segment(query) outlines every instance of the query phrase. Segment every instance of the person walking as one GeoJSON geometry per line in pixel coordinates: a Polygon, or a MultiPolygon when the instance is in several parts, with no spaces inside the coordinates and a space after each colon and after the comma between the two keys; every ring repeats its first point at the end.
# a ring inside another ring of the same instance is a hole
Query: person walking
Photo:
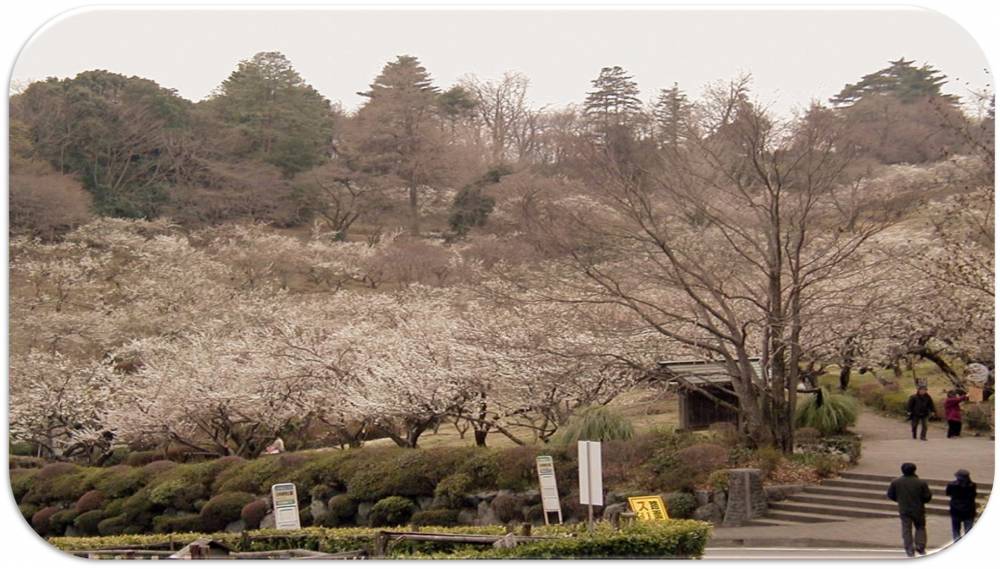
{"type": "Polygon", "coordinates": [[[960,437],[962,426],[962,414],[961,403],[970,400],[967,395],[956,390],[952,390],[947,393],[947,397],[944,402],[945,418],[948,424],[947,438],[960,437]]]}
{"type": "Polygon", "coordinates": [[[918,387],[917,392],[908,399],[907,404],[907,410],[911,424],[913,437],[915,440],[917,436],[918,424],[920,427],[920,439],[926,441],[928,418],[936,414],[935,406],[931,397],[928,393],[926,386],[922,385],[918,387]]]}
{"type": "Polygon", "coordinates": [[[901,465],[902,476],[892,481],[887,492],[887,497],[897,503],[902,527],[902,536],[904,549],[908,557],[913,557],[915,553],[925,555],[927,542],[925,505],[931,500],[932,495],[927,483],[916,476],[916,464],[907,462],[901,465]]]}
{"type": "Polygon", "coordinates": [[[972,481],[968,470],[962,469],[955,472],[955,480],[946,485],[946,494],[950,499],[949,506],[953,538],[956,542],[963,535],[968,533],[973,525],[976,512],[977,485],[972,481]]]}

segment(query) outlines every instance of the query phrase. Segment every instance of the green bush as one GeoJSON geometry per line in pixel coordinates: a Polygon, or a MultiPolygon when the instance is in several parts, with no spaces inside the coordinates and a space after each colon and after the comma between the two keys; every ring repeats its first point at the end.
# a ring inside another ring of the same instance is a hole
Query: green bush
{"type": "Polygon", "coordinates": [[[148,473],[144,472],[142,468],[135,468],[123,465],[119,465],[107,469],[103,476],[95,482],[95,487],[100,490],[109,498],[119,498],[128,496],[134,493],[145,484],[148,479],[148,473]]]}
{"type": "Polygon", "coordinates": [[[458,472],[443,479],[437,486],[434,491],[436,502],[444,505],[450,508],[460,508],[465,505],[466,496],[472,488],[473,484],[472,478],[467,474],[463,472],[458,472]]]}
{"type": "Polygon", "coordinates": [[[823,435],[832,435],[844,433],[856,422],[858,414],[857,400],[847,394],[833,393],[822,387],[823,405],[816,405],[817,396],[806,397],[798,404],[795,417],[795,424],[797,428],[808,427],[814,428],[823,435]]]}
{"type": "Polygon", "coordinates": [[[729,454],[728,450],[720,445],[709,443],[699,443],[677,450],[676,457],[677,462],[682,463],[706,475],[710,472],[726,465],[729,458],[729,454]]]}
{"type": "Polygon", "coordinates": [[[402,525],[409,521],[416,508],[414,503],[410,500],[401,496],[392,496],[382,499],[375,503],[370,513],[369,520],[370,527],[391,526],[397,526],[402,525]]]}
{"type": "Polygon", "coordinates": [[[183,478],[172,478],[152,487],[149,494],[152,503],[162,507],[171,507],[178,510],[193,511],[195,501],[208,497],[207,489],[203,484],[183,478]]]}
{"type": "Polygon", "coordinates": [[[306,527],[313,526],[315,522],[312,512],[312,508],[307,505],[300,508],[299,512],[300,524],[302,527],[306,527]]]}
{"type": "Polygon", "coordinates": [[[985,402],[969,405],[964,409],[963,420],[967,427],[975,432],[984,433],[992,431],[991,421],[993,416],[993,402],[985,402]]]}
{"type": "Polygon", "coordinates": [[[689,519],[698,506],[696,497],[692,494],[685,492],[676,492],[668,495],[666,503],[668,515],[674,519],[689,519]]]}
{"type": "Polygon", "coordinates": [[[245,492],[225,492],[210,499],[201,510],[200,514],[204,531],[222,531],[229,523],[239,520],[243,507],[256,499],[253,495],[245,492]]]}
{"type": "Polygon", "coordinates": [[[107,518],[99,522],[97,528],[100,535],[105,536],[134,533],[141,533],[141,531],[134,532],[129,530],[130,527],[126,516],[124,514],[117,516],[107,518]]]}
{"type": "Polygon", "coordinates": [[[712,472],[707,478],[706,483],[714,490],[728,492],[729,486],[729,471],[725,469],[721,469],[712,472]]]}
{"type": "Polygon", "coordinates": [[[769,476],[780,466],[784,459],[783,453],[779,450],[773,447],[761,447],[754,452],[757,465],[761,469],[761,474],[765,479],[769,476]]]}
{"type": "Polygon", "coordinates": [[[17,506],[23,518],[30,524],[32,517],[42,508],[35,504],[27,503],[22,503],[17,506]]]}
{"type": "Polygon", "coordinates": [[[441,526],[445,527],[457,525],[459,510],[453,509],[434,509],[416,512],[410,519],[410,524],[421,526],[441,526]]]}
{"type": "Polygon", "coordinates": [[[258,529],[263,518],[267,515],[269,506],[268,501],[261,499],[257,499],[244,506],[241,511],[240,517],[246,524],[247,529],[258,529]]]}
{"type": "Polygon", "coordinates": [[[556,558],[594,559],[617,558],[698,558],[702,556],[711,530],[711,524],[690,520],[669,520],[661,522],[631,524],[617,531],[608,524],[600,523],[592,534],[582,531],[577,536],[532,542],[509,549],[486,549],[479,551],[466,551],[450,555],[450,557],[545,559],[556,558]]]}
{"type": "Polygon", "coordinates": [[[98,524],[104,519],[105,515],[104,510],[91,510],[77,516],[74,521],[74,525],[80,533],[86,536],[95,536],[99,534],[98,524]]]}
{"type": "Polygon", "coordinates": [[[10,472],[10,480],[12,493],[16,502],[20,503],[31,489],[34,483],[34,479],[40,470],[35,469],[26,469],[22,470],[15,470],[10,472]]]}
{"type": "Polygon", "coordinates": [[[563,445],[575,444],[579,440],[598,441],[629,440],[634,437],[634,429],[632,425],[624,415],[605,406],[593,406],[585,409],[578,413],[563,429],[556,440],[563,445]]]}
{"type": "Polygon", "coordinates": [[[277,455],[273,455],[249,461],[243,461],[232,465],[219,473],[215,480],[213,487],[215,493],[238,492],[244,492],[256,494],[264,494],[270,491],[270,480],[283,470],[282,465],[277,455]]]}
{"type": "Polygon", "coordinates": [[[52,505],[38,510],[32,515],[30,520],[32,528],[40,535],[44,536],[48,534],[50,529],[50,520],[60,509],[52,505]]]}
{"type": "Polygon", "coordinates": [[[491,506],[499,520],[504,523],[519,520],[523,517],[522,511],[523,501],[517,497],[509,494],[500,494],[495,497],[491,503],[491,506]]]}
{"type": "MultiPolygon", "coordinates": [[[[536,447],[526,446],[520,446],[501,450],[498,455],[496,482],[495,488],[500,489],[518,491],[524,490],[536,483],[536,460],[538,455],[542,454],[541,450],[536,447]]],[[[565,467],[567,463],[563,461],[556,461],[557,468],[565,467]]],[[[557,470],[557,478],[562,484],[564,479],[557,470]]],[[[575,459],[573,462],[575,470],[575,459]]],[[[577,452],[574,447],[573,452],[577,452]]]]}
{"type": "Polygon", "coordinates": [[[155,461],[161,461],[166,459],[166,455],[161,451],[156,450],[152,451],[138,451],[130,452],[126,457],[124,461],[126,465],[134,467],[140,467],[151,463],[155,461]]]}
{"type": "Polygon", "coordinates": [[[354,520],[357,509],[357,503],[346,494],[340,494],[330,498],[327,504],[328,510],[324,520],[322,520],[320,525],[327,527],[338,527],[352,524],[354,520]]]}
{"type": "Polygon", "coordinates": [[[202,530],[202,517],[198,514],[190,513],[188,514],[166,515],[157,516],[153,518],[153,531],[157,533],[169,533],[198,532],[202,530]]]}
{"type": "Polygon", "coordinates": [[[49,521],[49,533],[53,535],[63,535],[68,527],[73,525],[75,519],[78,515],[78,512],[73,508],[61,510],[52,515],[49,521]]]}
{"type": "Polygon", "coordinates": [[[470,489],[491,489],[497,487],[497,478],[499,470],[499,453],[491,449],[477,449],[476,453],[460,466],[458,474],[463,474],[469,477],[470,481],[470,489]]]}
{"type": "Polygon", "coordinates": [[[106,500],[104,494],[99,490],[90,490],[82,495],[75,503],[76,512],[83,513],[93,510],[100,509],[104,504],[106,500]]]}

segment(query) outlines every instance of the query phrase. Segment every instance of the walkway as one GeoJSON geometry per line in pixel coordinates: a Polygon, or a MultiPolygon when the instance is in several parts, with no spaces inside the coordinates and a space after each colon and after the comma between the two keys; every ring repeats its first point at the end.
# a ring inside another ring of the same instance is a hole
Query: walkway
{"type": "MultiPolygon", "coordinates": [[[[899,419],[884,417],[865,410],[854,430],[862,436],[862,458],[852,471],[861,473],[898,476],[900,464],[909,461],[918,465],[917,474],[923,478],[950,480],[957,469],[964,468],[970,471],[974,481],[993,483],[995,467],[995,443],[987,437],[964,436],[958,439],[947,439],[941,426],[933,424],[928,434],[928,441],[912,440],[908,423],[899,419]]],[[[791,526],[716,528],[710,546],[715,547],[893,547],[901,547],[900,524],[896,518],[876,518],[872,519],[856,519],[845,522],[799,524],[791,526]]],[[[933,550],[946,546],[951,542],[950,519],[943,516],[928,516],[928,547],[933,550]]],[[[969,539],[977,539],[975,528],[969,539]]]]}

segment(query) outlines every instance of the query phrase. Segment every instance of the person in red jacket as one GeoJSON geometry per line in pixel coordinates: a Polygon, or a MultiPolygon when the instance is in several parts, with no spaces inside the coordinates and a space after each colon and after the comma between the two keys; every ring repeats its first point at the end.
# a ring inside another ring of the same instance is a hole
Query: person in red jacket
{"type": "Polygon", "coordinates": [[[962,423],[962,416],[961,403],[969,400],[968,396],[955,390],[947,392],[947,397],[944,402],[945,418],[948,424],[947,438],[959,437],[961,433],[962,423]]]}

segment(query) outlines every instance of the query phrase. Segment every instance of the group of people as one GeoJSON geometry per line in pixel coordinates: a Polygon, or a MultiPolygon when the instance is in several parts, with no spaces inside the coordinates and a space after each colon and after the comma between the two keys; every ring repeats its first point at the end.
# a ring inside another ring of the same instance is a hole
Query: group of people
{"type": "MultiPolygon", "coordinates": [[[[927,538],[925,505],[932,500],[932,493],[926,481],[920,479],[916,474],[917,466],[908,462],[901,465],[902,476],[892,481],[887,492],[887,497],[897,503],[902,525],[902,535],[905,552],[909,557],[926,554],[927,538]]],[[[949,498],[949,509],[953,537],[956,541],[972,528],[977,509],[977,488],[968,470],[960,469],[955,474],[955,479],[946,485],[946,494],[949,498]]]]}
{"type": "MultiPolygon", "coordinates": [[[[919,434],[920,440],[927,441],[927,423],[929,419],[937,415],[934,402],[925,386],[919,386],[916,393],[910,397],[907,403],[907,411],[911,426],[913,439],[917,439],[919,426],[919,434]]],[[[962,411],[961,404],[969,400],[968,395],[963,391],[954,389],[947,392],[947,396],[944,402],[945,419],[948,425],[947,438],[960,437],[962,428],[962,411]]]]}

